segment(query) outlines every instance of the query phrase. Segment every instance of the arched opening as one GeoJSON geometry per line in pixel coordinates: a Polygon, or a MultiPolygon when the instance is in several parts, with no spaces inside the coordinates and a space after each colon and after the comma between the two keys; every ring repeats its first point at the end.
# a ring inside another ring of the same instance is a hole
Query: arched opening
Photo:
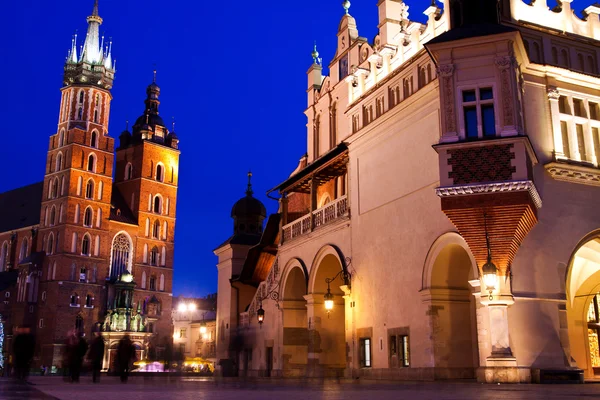
{"type": "Polygon", "coordinates": [[[160,237],[160,222],[157,220],[153,223],[152,236],[154,239],[159,239],[160,237]]]}
{"type": "Polygon", "coordinates": [[[93,219],[93,215],[92,208],[88,206],[85,210],[84,215],[84,226],[89,227],[93,226],[92,225],[93,219]]]}
{"type": "Polygon", "coordinates": [[[164,168],[162,164],[158,163],[156,169],[156,180],[160,182],[163,182],[164,178],[164,168]]]}
{"type": "Polygon", "coordinates": [[[82,241],[81,252],[82,255],[90,256],[91,252],[91,239],[89,235],[87,234],[85,234],[82,241]]]}
{"type": "Polygon", "coordinates": [[[94,191],[94,184],[93,180],[89,179],[86,185],[86,190],[85,197],[88,199],[93,199],[94,191]]]}
{"type": "Polygon", "coordinates": [[[315,364],[309,365],[309,376],[342,376],[347,365],[347,358],[345,325],[345,304],[344,293],[341,287],[347,284],[340,273],[343,269],[341,259],[333,248],[328,247],[320,252],[313,264],[310,283],[307,309],[308,325],[308,359],[315,364]],[[328,286],[333,297],[334,307],[332,311],[328,313],[325,308],[324,297],[328,289],[327,279],[333,279],[328,286]]]}
{"type": "Polygon", "coordinates": [[[98,147],[98,135],[97,131],[93,130],[91,134],[90,145],[91,147],[96,148],[98,147]]]}
{"type": "Polygon", "coordinates": [[[281,307],[283,312],[283,341],[282,364],[285,375],[294,376],[306,376],[307,370],[309,337],[308,330],[307,303],[304,297],[307,293],[307,279],[304,268],[298,260],[293,260],[287,274],[284,278],[282,287],[283,287],[281,307]]]}
{"type": "Polygon", "coordinates": [[[566,283],[568,332],[570,347],[570,358],[575,361],[577,367],[582,369],[586,378],[590,378],[600,375],[600,352],[599,347],[600,325],[600,316],[599,312],[600,298],[600,237],[596,236],[586,241],[576,250],[571,259],[566,283]]]}
{"type": "Polygon", "coordinates": [[[130,237],[125,232],[121,232],[114,236],[112,244],[111,258],[110,279],[117,279],[123,272],[127,271],[131,273],[132,269],[131,267],[133,254],[132,249],[132,242],[130,237]]]}
{"type": "Polygon", "coordinates": [[[128,180],[132,179],[132,176],[133,168],[131,163],[127,163],[126,167],[125,168],[125,173],[124,180],[128,180]]]}
{"type": "Polygon", "coordinates": [[[62,153],[59,152],[56,159],[55,171],[59,171],[62,170],[63,166],[63,158],[62,153]]]}
{"type": "Polygon", "coordinates": [[[96,168],[96,157],[93,153],[88,156],[87,170],[91,172],[95,172],[96,168]]]}
{"type": "Polygon", "coordinates": [[[154,213],[162,214],[162,198],[160,195],[156,195],[154,198],[154,202],[153,209],[154,213]]]}
{"type": "Polygon", "coordinates": [[[426,262],[424,279],[429,279],[424,285],[424,293],[432,330],[431,336],[436,379],[467,379],[474,378],[476,369],[479,365],[479,355],[477,343],[477,330],[476,305],[469,281],[477,279],[476,264],[468,251],[463,239],[457,233],[450,233],[441,237],[431,248],[426,262]]]}

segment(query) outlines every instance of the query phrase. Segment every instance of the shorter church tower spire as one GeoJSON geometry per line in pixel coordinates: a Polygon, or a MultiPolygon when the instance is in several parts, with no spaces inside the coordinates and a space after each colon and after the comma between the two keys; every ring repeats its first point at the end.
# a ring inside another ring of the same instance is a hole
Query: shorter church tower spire
{"type": "Polygon", "coordinates": [[[251,183],[252,176],[252,172],[250,171],[249,170],[247,175],[248,177],[248,181],[246,193],[247,196],[251,196],[253,195],[252,182],[251,183]]]}

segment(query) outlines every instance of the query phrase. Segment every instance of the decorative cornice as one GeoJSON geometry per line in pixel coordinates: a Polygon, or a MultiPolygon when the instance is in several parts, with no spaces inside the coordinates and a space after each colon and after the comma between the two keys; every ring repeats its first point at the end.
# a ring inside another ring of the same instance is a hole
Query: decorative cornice
{"type": "Polygon", "coordinates": [[[479,194],[485,194],[503,192],[509,192],[528,191],[532,198],[537,208],[541,208],[542,204],[542,201],[532,180],[525,180],[523,181],[515,181],[499,182],[478,184],[457,186],[440,187],[436,189],[436,194],[440,197],[445,197],[466,195],[479,194]]]}
{"type": "Polygon", "coordinates": [[[545,168],[549,173],[553,179],[560,181],[564,181],[572,183],[583,184],[593,186],[600,186],[600,169],[581,165],[576,165],[557,162],[552,162],[545,165],[545,168]]]}

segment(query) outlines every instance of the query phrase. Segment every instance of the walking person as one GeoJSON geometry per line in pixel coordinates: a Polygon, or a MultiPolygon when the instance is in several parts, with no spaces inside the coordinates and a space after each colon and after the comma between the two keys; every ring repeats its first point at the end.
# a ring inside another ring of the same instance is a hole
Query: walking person
{"type": "Polygon", "coordinates": [[[90,346],[90,350],[88,356],[89,361],[90,359],[92,370],[92,380],[94,383],[98,383],[100,378],[100,373],[102,366],[104,355],[105,345],[104,340],[101,335],[98,334],[92,342],[90,346]]]}
{"type": "Polygon", "coordinates": [[[129,336],[130,335],[125,335],[119,342],[117,349],[117,361],[120,378],[122,383],[126,383],[128,379],[131,364],[135,356],[135,348],[129,336]]]}
{"type": "Polygon", "coordinates": [[[16,378],[22,381],[26,381],[28,376],[31,362],[34,353],[35,343],[35,338],[31,333],[29,327],[24,327],[17,329],[17,335],[13,344],[15,366],[16,378]]]}

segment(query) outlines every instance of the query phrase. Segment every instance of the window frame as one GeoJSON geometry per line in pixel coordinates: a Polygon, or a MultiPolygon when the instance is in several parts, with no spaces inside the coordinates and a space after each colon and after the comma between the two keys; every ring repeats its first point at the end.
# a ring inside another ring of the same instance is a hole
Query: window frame
{"type": "Polygon", "coordinates": [[[372,341],[371,337],[360,337],[359,340],[359,362],[360,368],[372,368],[373,355],[372,346],[372,341]],[[367,347],[368,349],[368,358],[367,355],[367,347]]]}
{"type": "Polygon", "coordinates": [[[483,82],[476,85],[460,86],[457,88],[460,112],[459,113],[460,132],[462,140],[471,141],[479,140],[487,138],[499,137],[501,129],[499,129],[498,108],[497,102],[498,96],[495,82],[483,82]],[[467,133],[465,115],[465,108],[474,106],[477,120],[477,137],[468,137],[467,133]],[[494,114],[494,134],[484,134],[483,113],[483,106],[489,106],[490,104],[493,108],[494,114]],[[481,100],[481,91],[485,89],[491,89],[492,93],[492,99],[481,100]],[[464,92],[475,91],[475,101],[464,101],[464,92]]]}

